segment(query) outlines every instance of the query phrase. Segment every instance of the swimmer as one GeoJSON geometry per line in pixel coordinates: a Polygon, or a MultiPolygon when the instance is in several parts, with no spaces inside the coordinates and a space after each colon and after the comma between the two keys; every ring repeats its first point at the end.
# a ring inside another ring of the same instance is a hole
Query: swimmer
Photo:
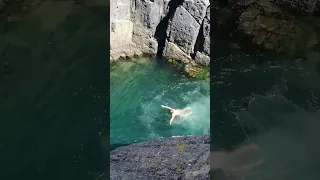
{"type": "Polygon", "coordinates": [[[185,117],[191,114],[192,113],[192,109],[189,107],[187,107],[183,109],[174,109],[170,107],[162,105],[160,106],[163,108],[169,109],[172,114],[172,116],[170,120],[170,125],[171,125],[175,117],[176,116],[185,117]]]}

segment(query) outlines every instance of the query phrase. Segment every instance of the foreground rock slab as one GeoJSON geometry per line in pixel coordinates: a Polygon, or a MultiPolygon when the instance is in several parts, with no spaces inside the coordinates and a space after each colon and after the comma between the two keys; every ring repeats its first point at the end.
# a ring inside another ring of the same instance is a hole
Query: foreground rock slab
{"type": "Polygon", "coordinates": [[[141,179],[139,180],[164,179],[169,180],[173,179],[190,180],[205,180],[210,179],[209,175],[210,167],[209,161],[210,153],[210,134],[199,136],[174,137],[163,139],[156,139],[151,141],[134,144],[118,148],[110,153],[110,180],[118,180],[123,179],[130,180],[141,179]]]}

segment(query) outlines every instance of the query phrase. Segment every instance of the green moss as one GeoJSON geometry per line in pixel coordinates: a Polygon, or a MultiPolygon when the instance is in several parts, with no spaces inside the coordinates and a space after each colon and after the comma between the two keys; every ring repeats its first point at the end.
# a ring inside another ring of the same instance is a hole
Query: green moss
{"type": "Polygon", "coordinates": [[[172,64],[177,65],[178,64],[176,60],[174,59],[169,59],[168,62],[172,64]]]}
{"type": "Polygon", "coordinates": [[[198,79],[204,80],[209,78],[209,69],[205,67],[202,67],[201,71],[200,71],[196,77],[198,79]]]}
{"type": "Polygon", "coordinates": [[[307,51],[307,44],[310,38],[314,31],[314,29],[311,25],[300,20],[298,20],[295,22],[294,33],[292,34],[287,38],[283,40],[282,44],[283,44],[279,49],[279,51],[284,52],[288,54],[293,56],[298,55],[304,55],[307,51]]]}

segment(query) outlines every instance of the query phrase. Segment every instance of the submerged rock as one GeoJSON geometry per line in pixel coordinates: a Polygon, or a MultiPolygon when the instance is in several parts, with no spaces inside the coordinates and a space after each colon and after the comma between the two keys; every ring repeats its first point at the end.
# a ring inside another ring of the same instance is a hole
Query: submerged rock
{"type": "Polygon", "coordinates": [[[161,139],[156,139],[151,141],[134,144],[118,148],[110,153],[110,180],[116,180],[125,179],[130,180],[139,179],[143,180],[158,179],[177,179],[188,180],[195,179],[199,180],[210,179],[209,176],[210,167],[209,163],[210,149],[210,134],[199,136],[176,137],[161,139]]]}

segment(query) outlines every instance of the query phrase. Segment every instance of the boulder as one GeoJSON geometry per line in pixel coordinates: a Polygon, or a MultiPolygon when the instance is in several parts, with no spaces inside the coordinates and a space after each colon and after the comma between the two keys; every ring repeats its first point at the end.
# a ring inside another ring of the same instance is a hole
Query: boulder
{"type": "Polygon", "coordinates": [[[177,45],[182,51],[188,55],[192,54],[194,49],[195,44],[197,39],[200,28],[200,25],[191,15],[184,7],[180,6],[176,9],[176,11],[172,19],[169,23],[167,31],[167,40],[177,45]]]}
{"type": "Polygon", "coordinates": [[[116,180],[125,179],[129,180],[142,179],[140,180],[161,179],[180,179],[185,180],[196,179],[201,180],[210,179],[209,176],[210,167],[209,163],[210,159],[210,134],[199,136],[174,137],[162,139],[156,139],[151,141],[134,144],[118,148],[110,152],[110,180],[116,180]]]}
{"type": "Polygon", "coordinates": [[[145,1],[136,1],[132,6],[132,22],[134,23],[133,34],[133,42],[140,46],[141,50],[147,53],[153,54],[157,53],[158,44],[154,38],[157,27],[162,19],[166,16],[168,4],[169,0],[155,0],[153,1],[147,0],[145,1]]]}
{"type": "Polygon", "coordinates": [[[207,66],[209,66],[210,62],[210,57],[204,54],[199,52],[198,50],[195,57],[195,62],[200,65],[207,66]]]}
{"type": "Polygon", "coordinates": [[[294,21],[289,17],[284,16],[280,9],[278,9],[276,5],[268,1],[264,0],[260,0],[257,4],[249,7],[243,12],[241,14],[239,18],[239,24],[238,28],[246,34],[251,36],[253,44],[261,45],[267,49],[272,49],[277,50],[281,47],[281,43],[287,39],[294,31],[294,21]]]}

